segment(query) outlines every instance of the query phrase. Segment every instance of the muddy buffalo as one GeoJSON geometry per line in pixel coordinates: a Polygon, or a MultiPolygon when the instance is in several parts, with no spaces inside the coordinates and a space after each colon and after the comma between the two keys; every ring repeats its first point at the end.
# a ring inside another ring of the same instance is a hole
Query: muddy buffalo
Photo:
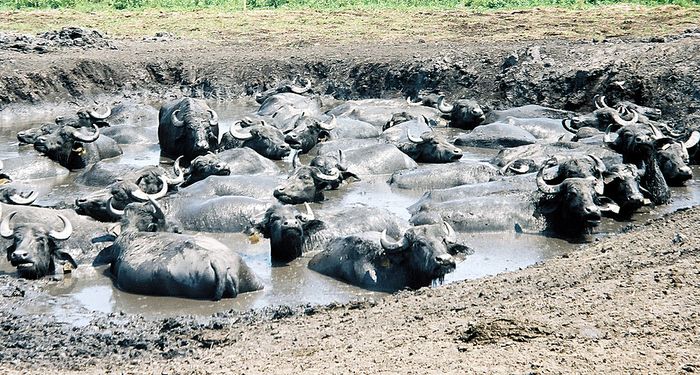
{"type": "Polygon", "coordinates": [[[161,149],[161,156],[172,159],[182,156],[189,162],[197,156],[205,154],[210,151],[215,151],[218,146],[218,138],[219,134],[217,113],[208,106],[203,100],[188,98],[184,98],[164,103],[159,112],[159,119],[158,138],[161,149]]]}

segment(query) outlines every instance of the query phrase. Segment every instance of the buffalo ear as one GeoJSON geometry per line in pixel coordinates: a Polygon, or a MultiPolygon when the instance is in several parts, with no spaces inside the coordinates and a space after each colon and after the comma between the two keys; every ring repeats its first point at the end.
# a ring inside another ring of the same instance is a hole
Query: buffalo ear
{"type": "Polygon", "coordinates": [[[73,259],[71,255],[61,250],[56,250],[54,253],[54,257],[57,259],[69,262],[73,267],[73,268],[77,268],[78,266],[77,262],[73,259]]]}
{"type": "Polygon", "coordinates": [[[116,257],[114,245],[106,247],[100,251],[93,261],[92,266],[99,266],[107,264],[110,264],[114,261],[116,257]]]}
{"type": "Polygon", "coordinates": [[[312,232],[318,231],[324,229],[326,227],[323,221],[317,219],[313,219],[303,223],[303,227],[305,231],[312,232]]]}
{"type": "Polygon", "coordinates": [[[322,142],[326,141],[330,139],[330,133],[326,130],[321,130],[318,135],[317,140],[318,142],[322,142]]]}
{"type": "Polygon", "coordinates": [[[463,254],[465,255],[474,253],[474,250],[468,246],[456,243],[449,243],[447,244],[448,248],[448,252],[452,255],[463,254]]]}
{"type": "Polygon", "coordinates": [[[346,180],[352,177],[353,178],[357,180],[355,181],[361,181],[361,178],[354,173],[347,171],[343,171],[345,172],[341,172],[342,179],[345,180],[346,180]]]}

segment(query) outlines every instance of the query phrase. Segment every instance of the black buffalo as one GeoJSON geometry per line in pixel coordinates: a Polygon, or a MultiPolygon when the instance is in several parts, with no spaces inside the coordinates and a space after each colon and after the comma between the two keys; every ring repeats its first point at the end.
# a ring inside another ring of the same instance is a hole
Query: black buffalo
{"type": "Polygon", "coordinates": [[[100,136],[100,132],[97,125],[93,125],[93,132],[87,135],[81,128],[77,128],[70,126],[61,126],[53,132],[39,136],[34,143],[34,148],[41,153],[65,167],[69,169],[79,169],[84,168],[89,164],[94,163],[100,160],[121,155],[122,151],[115,141],[108,137],[100,136]]]}
{"type": "Polygon", "coordinates": [[[293,164],[294,170],[285,182],[278,186],[273,193],[274,197],[286,204],[299,204],[299,203],[320,201],[324,199],[323,191],[327,189],[337,189],[340,184],[345,180],[351,177],[358,177],[347,170],[340,160],[332,156],[318,156],[313,159],[308,167],[298,164],[298,153],[293,160],[293,164]]]}
{"type": "Polygon", "coordinates": [[[135,202],[146,202],[149,198],[157,199],[161,198],[167,194],[168,186],[167,181],[162,177],[161,185],[162,187],[159,192],[153,194],[149,194],[143,191],[139,186],[132,182],[126,181],[119,181],[114,183],[108,187],[83,197],[76,199],[75,203],[77,214],[86,215],[101,221],[116,221],[120,219],[123,213],[123,209],[130,203],[135,202]]]}
{"type": "Polygon", "coordinates": [[[453,127],[465,129],[472,129],[477,126],[485,120],[485,115],[482,109],[478,103],[472,100],[462,99],[455,101],[454,104],[450,105],[444,102],[444,97],[438,101],[438,109],[442,112],[450,117],[450,126],[453,127]]]}
{"type": "Polygon", "coordinates": [[[159,119],[158,138],[161,149],[161,156],[173,159],[183,155],[187,163],[198,156],[217,149],[219,132],[218,123],[218,115],[203,100],[188,98],[184,98],[164,103],[159,112],[159,119]]]}
{"type": "Polygon", "coordinates": [[[0,236],[13,241],[7,249],[7,259],[17,270],[20,277],[30,279],[35,279],[54,274],[58,271],[57,263],[62,264],[69,263],[73,268],[77,268],[77,264],[69,254],[61,250],[59,241],[67,240],[72,235],[72,226],[70,222],[65,216],[58,214],[58,218],[63,222],[63,229],[59,231],[50,228],[44,224],[36,223],[24,223],[17,225],[12,225],[12,219],[17,212],[12,212],[0,221],[0,236]]]}
{"type": "Polygon", "coordinates": [[[336,120],[334,115],[330,122],[326,123],[312,117],[301,115],[296,121],[292,130],[286,133],[285,138],[285,142],[289,144],[292,148],[297,149],[302,153],[306,153],[318,143],[326,140],[330,138],[330,131],[336,127],[336,120]]]}
{"type": "Polygon", "coordinates": [[[389,239],[385,231],[380,234],[376,232],[367,232],[334,239],[327,245],[326,249],[313,257],[307,267],[320,273],[372,290],[395,291],[406,287],[417,288],[431,285],[434,280],[441,282],[446,274],[454,271],[456,264],[456,255],[467,253],[469,249],[455,242],[455,235],[448,223],[414,226],[405,232],[398,241],[389,239]]]}
{"type": "Polygon", "coordinates": [[[252,149],[261,155],[270,159],[279,160],[289,155],[291,151],[290,145],[286,143],[284,134],[278,129],[263,123],[263,125],[255,125],[243,128],[236,126],[236,124],[232,125],[229,131],[223,135],[220,146],[220,150],[225,150],[233,148],[247,147],[252,149]]]}
{"type": "Polygon", "coordinates": [[[425,132],[418,136],[413,136],[409,129],[407,135],[408,141],[397,145],[400,150],[408,155],[417,162],[432,163],[443,163],[457,161],[462,158],[463,154],[462,150],[449,142],[441,135],[434,132],[425,132]]]}
{"type": "Polygon", "coordinates": [[[231,171],[229,165],[218,158],[216,154],[208,153],[208,154],[196,157],[190,164],[185,173],[184,178],[184,182],[179,186],[184,187],[205,179],[210,176],[227,176],[231,174],[231,171]]]}
{"type": "MultiPolygon", "coordinates": [[[[141,232],[137,224],[146,222],[148,230],[158,230],[158,225],[149,226],[148,211],[130,205],[124,211],[121,228],[112,245],[102,250],[93,263],[95,265],[108,264],[116,285],[119,289],[138,294],[174,296],[190,298],[220,300],[221,298],[236,297],[238,294],[263,289],[263,284],[237,253],[222,243],[209,237],[199,235],[195,236],[166,232],[141,232]]],[[[160,216],[157,212],[153,210],[153,216],[160,216]]]]}

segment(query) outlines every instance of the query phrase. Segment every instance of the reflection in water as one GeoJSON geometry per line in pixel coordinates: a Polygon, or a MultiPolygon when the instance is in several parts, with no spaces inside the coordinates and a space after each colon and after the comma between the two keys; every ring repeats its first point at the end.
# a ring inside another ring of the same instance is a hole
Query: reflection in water
{"type": "MultiPolygon", "coordinates": [[[[232,309],[243,310],[275,305],[324,304],[362,298],[379,298],[385,294],[363,290],[309,270],[306,265],[313,253],[283,266],[270,267],[269,242],[264,240],[252,245],[244,234],[214,233],[209,235],[221,241],[240,254],[264,282],[266,289],[217,302],[166,297],[136,295],[117,290],[106,273],[106,267],[94,268],[87,264],[82,265],[63,281],[51,284],[47,289],[51,295],[69,297],[48,301],[49,309],[35,312],[53,314],[61,321],[80,326],[88,323],[92,311],[105,313],[121,311],[140,314],[154,318],[183,314],[201,316],[232,309]]],[[[571,251],[582,245],[531,234],[517,235],[513,232],[461,234],[461,241],[476,251],[458,265],[456,271],[445,277],[447,283],[515,270],[571,251]]],[[[327,192],[324,206],[335,207],[360,203],[384,208],[406,219],[410,216],[406,208],[415,202],[424,192],[392,189],[386,182],[390,176],[363,177],[362,181],[353,182],[340,190],[327,192]]],[[[37,203],[46,205],[73,199],[98,189],[72,183],[77,171],[67,176],[35,181],[41,196],[37,203]]],[[[30,146],[19,146],[15,137],[16,131],[37,125],[49,118],[38,118],[17,122],[0,118],[0,159],[37,155],[30,146]]],[[[654,209],[647,208],[633,217],[633,222],[639,223],[679,208],[697,204],[700,200],[697,181],[689,181],[686,187],[673,189],[673,203],[654,209]]],[[[130,164],[138,167],[157,164],[159,157],[159,146],[153,144],[124,146],[124,156],[112,159],[108,163],[130,164]]],[[[221,132],[225,132],[235,120],[253,111],[256,104],[249,98],[241,102],[211,103],[221,119],[221,132]]],[[[494,155],[494,151],[467,148],[461,162],[483,161],[494,155]]],[[[595,237],[602,237],[609,233],[615,233],[628,223],[605,219],[597,230],[595,237]]],[[[290,169],[290,158],[277,162],[283,172],[290,169]]],[[[13,268],[3,261],[0,272],[13,274],[13,268]]],[[[454,136],[460,130],[440,129],[454,136]]],[[[305,164],[311,157],[305,156],[302,160],[305,164]]],[[[698,175],[700,170],[693,170],[698,175]]]]}

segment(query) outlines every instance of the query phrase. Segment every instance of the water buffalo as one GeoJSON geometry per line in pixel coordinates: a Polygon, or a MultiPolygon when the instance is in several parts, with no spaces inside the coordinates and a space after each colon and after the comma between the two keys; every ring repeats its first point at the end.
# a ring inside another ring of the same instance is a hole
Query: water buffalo
{"type": "Polygon", "coordinates": [[[519,127],[512,124],[499,122],[478,126],[470,132],[460,134],[454,141],[455,145],[462,146],[490,148],[507,148],[538,143],[538,139],[529,132],[519,127]]]}
{"type": "Polygon", "coordinates": [[[283,93],[287,93],[302,94],[307,93],[311,88],[312,83],[310,79],[305,79],[306,83],[303,85],[299,84],[300,77],[297,75],[293,81],[284,81],[277,85],[277,87],[272,88],[260,93],[255,93],[255,99],[258,104],[262,104],[269,98],[277,94],[283,93]]]}
{"type": "MultiPolygon", "coordinates": [[[[0,182],[0,202],[19,205],[28,205],[33,203],[37,199],[39,194],[32,190],[11,182],[0,182]]],[[[2,178],[0,174],[0,179],[2,178]]]]}
{"type": "Polygon", "coordinates": [[[484,121],[483,124],[487,124],[499,122],[507,122],[509,118],[526,119],[560,119],[574,117],[575,113],[569,111],[545,107],[538,105],[524,105],[526,106],[515,107],[502,110],[495,110],[488,112],[484,121]]]}
{"type": "Polygon", "coordinates": [[[92,125],[94,130],[92,134],[87,134],[83,132],[82,128],[75,128],[71,126],[63,126],[51,133],[42,135],[37,138],[34,144],[35,149],[61,165],[69,169],[81,169],[92,163],[96,162],[103,159],[115,157],[121,155],[122,151],[115,141],[108,137],[100,136],[100,130],[96,125],[92,125]]]}
{"type": "Polygon", "coordinates": [[[226,164],[229,170],[231,175],[280,175],[280,169],[275,162],[263,156],[250,148],[245,147],[241,148],[235,148],[222,151],[215,155],[221,162],[226,164]]]}
{"type": "Polygon", "coordinates": [[[431,119],[438,119],[442,114],[439,110],[422,106],[413,106],[401,99],[365,99],[347,101],[340,105],[328,111],[328,115],[334,115],[338,117],[344,116],[372,124],[376,127],[382,128],[391,121],[395,114],[400,113],[404,113],[411,118],[421,118],[424,116],[431,119]]]}
{"type": "Polygon", "coordinates": [[[205,179],[210,176],[226,176],[231,174],[231,171],[227,163],[224,162],[219,159],[216,154],[211,153],[196,157],[190,164],[185,173],[184,178],[184,182],[179,186],[184,187],[205,179]]]}
{"type": "Polygon", "coordinates": [[[631,111],[631,118],[625,119],[620,110],[607,106],[604,101],[604,97],[596,95],[594,99],[596,109],[591,113],[561,120],[564,128],[576,130],[586,126],[600,130],[606,130],[610,125],[615,124],[622,126],[631,125],[637,123],[639,119],[639,115],[636,111],[631,111]]]}
{"type": "Polygon", "coordinates": [[[63,230],[57,231],[42,223],[24,223],[17,225],[12,225],[12,218],[18,213],[14,210],[0,221],[0,236],[12,240],[12,244],[7,249],[7,258],[17,270],[20,277],[30,279],[35,279],[54,274],[64,267],[57,267],[57,263],[62,266],[67,261],[74,269],[78,266],[72,256],[60,248],[59,241],[67,240],[72,235],[72,224],[63,214],[58,214],[58,218],[63,222],[63,230]]]}
{"type": "Polygon", "coordinates": [[[279,160],[289,155],[291,151],[290,145],[286,143],[284,134],[278,128],[264,124],[241,128],[235,124],[231,126],[228,132],[223,135],[220,145],[220,150],[225,150],[233,148],[247,147],[252,149],[261,155],[270,159],[279,160]]]}
{"type": "MultiPolygon", "coordinates": [[[[117,287],[128,292],[140,294],[174,296],[198,299],[208,299],[217,300],[236,297],[238,294],[263,289],[263,284],[241,258],[238,254],[222,243],[209,237],[201,235],[189,235],[167,232],[146,232],[140,231],[137,223],[150,222],[147,211],[129,205],[125,210],[120,232],[111,245],[100,252],[92,265],[110,264],[110,270],[117,287]]],[[[146,226],[152,230],[157,230],[158,226],[146,226]]],[[[154,211],[153,216],[162,215],[154,211]]]]}
{"type": "Polygon", "coordinates": [[[438,103],[438,109],[442,112],[450,117],[450,126],[453,127],[465,129],[473,129],[485,120],[485,116],[483,111],[479,104],[475,101],[466,99],[461,99],[456,101],[451,105],[445,103],[444,98],[441,98],[438,103]]]}
{"type": "Polygon", "coordinates": [[[387,230],[392,236],[399,236],[407,226],[405,222],[385,210],[372,207],[358,206],[323,213],[319,215],[314,214],[309,205],[305,203],[306,213],[299,212],[295,207],[287,205],[275,205],[267,209],[262,219],[255,224],[255,230],[270,240],[271,253],[273,261],[287,262],[313,251],[324,249],[327,243],[335,238],[357,232],[387,230]]]}
{"type": "Polygon", "coordinates": [[[577,239],[588,233],[600,223],[602,210],[619,212],[619,207],[611,201],[607,202],[603,200],[604,184],[602,178],[590,177],[582,178],[578,177],[565,179],[561,182],[556,184],[550,184],[544,179],[543,174],[545,168],[558,164],[557,159],[551,159],[542,165],[536,177],[537,188],[544,194],[537,207],[537,213],[545,217],[548,229],[555,234],[568,238],[577,239]]]}
{"type": "MultiPolygon", "coordinates": [[[[407,155],[399,150],[396,146],[389,144],[375,144],[369,146],[343,151],[344,159],[344,163],[348,169],[361,176],[368,175],[388,174],[393,173],[399,170],[416,168],[418,166],[416,162],[407,155]]],[[[329,148],[325,148],[322,155],[337,154],[338,149],[329,148]]]]}
{"type": "Polygon", "coordinates": [[[423,133],[419,136],[413,136],[409,130],[407,134],[408,141],[397,145],[400,150],[408,155],[417,162],[430,163],[444,163],[457,161],[462,158],[463,154],[462,150],[449,142],[441,135],[432,131],[423,133]]]}
{"type": "Polygon", "coordinates": [[[125,206],[133,202],[144,202],[150,198],[157,199],[161,198],[167,194],[168,185],[164,178],[161,182],[162,189],[158,192],[153,194],[148,194],[133,182],[127,181],[117,181],[106,188],[75,200],[76,207],[75,211],[79,214],[88,216],[101,221],[116,221],[120,219],[125,206]]]}
{"type": "Polygon", "coordinates": [[[288,204],[295,204],[320,201],[324,199],[323,190],[330,189],[336,189],[342,182],[350,177],[357,177],[346,169],[341,160],[331,156],[318,156],[313,159],[309,166],[300,165],[298,161],[298,154],[296,154],[293,160],[293,164],[294,170],[287,180],[277,187],[273,194],[279,201],[288,204]]]}
{"type": "Polygon", "coordinates": [[[183,98],[165,103],[160,109],[159,115],[158,139],[161,149],[161,156],[173,160],[180,156],[184,156],[186,163],[198,156],[217,149],[219,133],[218,115],[203,100],[188,98],[183,98]]]}
{"type": "Polygon", "coordinates": [[[302,114],[313,117],[317,117],[321,116],[321,101],[319,97],[309,97],[293,93],[280,93],[268,97],[261,105],[256,115],[272,117],[283,128],[288,128],[292,120],[302,114]]]}
{"type": "Polygon", "coordinates": [[[240,196],[249,197],[261,200],[273,200],[273,192],[282,181],[280,177],[276,176],[259,176],[237,175],[230,175],[228,176],[211,176],[204,180],[195,183],[179,190],[177,195],[181,197],[191,197],[202,198],[222,196],[240,196]]]}
{"type": "Polygon", "coordinates": [[[406,287],[417,288],[428,286],[434,281],[442,282],[446,274],[454,271],[456,264],[456,255],[468,253],[469,248],[455,242],[455,234],[448,223],[423,225],[410,228],[396,241],[388,238],[385,232],[367,232],[334,239],[327,245],[325,250],[315,255],[309,262],[308,267],[317,272],[369,289],[393,292],[406,287]]]}
{"type": "Polygon", "coordinates": [[[306,153],[318,143],[326,140],[330,138],[330,132],[338,125],[334,115],[328,124],[313,118],[302,114],[296,121],[292,130],[286,133],[285,140],[291,147],[298,150],[302,153],[306,153]]]}
{"type": "Polygon", "coordinates": [[[17,138],[20,144],[34,144],[40,136],[52,133],[60,129],[63,125],[53,122],[55,123],[49,123],[43,124],[37,127],[24,130],[17,133],[17,138]]]}
{"type": "Polygon", "coordinates": [[[438,165],[422,166],[416,169],[404,170],[396,172],[392,175],[388,182],[394,187],[402,189],[422,190],[447,188],[467,184],[483,183],[495,178],[500,175],[499,170],[490,164],[481,162],[475,162],[473,163],[454,163],[447,165],[438,165]]]}

